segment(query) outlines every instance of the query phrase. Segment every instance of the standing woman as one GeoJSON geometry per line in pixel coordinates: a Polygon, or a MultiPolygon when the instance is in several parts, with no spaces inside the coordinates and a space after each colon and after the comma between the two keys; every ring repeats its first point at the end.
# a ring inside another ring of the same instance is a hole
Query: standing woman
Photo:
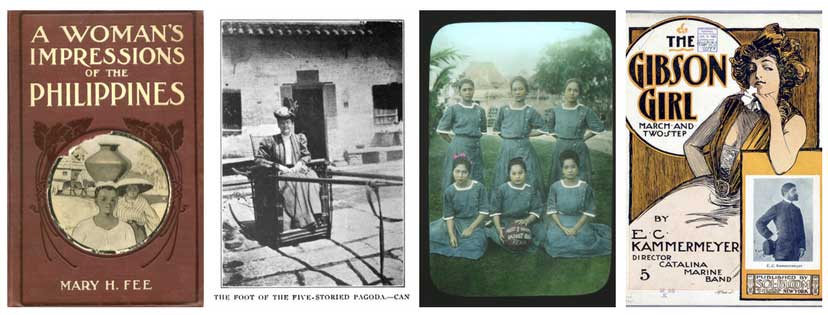
{"type": "Polygon", "coordinates": [[[591,184],[592,166],[589,151],[585,141],[604,130],[604,125],[593,110],[579,103],[578,98],[581,91],[581,82],[576,79],[570,79],[565,82],[564,102],[561,106],[553,107],[548,117],[549,121],[549,130],[556,140],[552,146],[551,157],[556,160],[551,163],[550,183],[554,183],[561,179],[561,163],[557,162],[562,151],[570,150],[576,153],[580,162],[580,179],[591,184]]]}
{"type": "Polygon", "coordinates": [[[542,191],[541,168],[535,150],[528,138],[545,134],[541,129],[547,124],[540,114],[530,105],[525,103],[528,92],[528,81],[520,75],[511,80],[510,84],[513,103],[500,108],[493,130],[503,139],[499,155],[495,167],[493,187],[498,187],[509,180],[509,161],[520,157],[525,165],[526,182],[535,187],[538,191],[542,191]]]}
{"type": "Polygon", "coordinates": [[[479,104],[473,102],[475,86],[473,81],[469,79],[461,79],[458,85],[461,98],[461,103],[448,106],[438,124],[437,131],[449,144],[444,162],[444,172],[441,186],[441,190],[453,183],[452,173],[453,157],[461,153],[465,154],[473,166],[471,170],[471,179],[478,182],[483,183],[483,163],[480,142],[481,135],[487,131],[487,123],[485,111],[479,104]]]}

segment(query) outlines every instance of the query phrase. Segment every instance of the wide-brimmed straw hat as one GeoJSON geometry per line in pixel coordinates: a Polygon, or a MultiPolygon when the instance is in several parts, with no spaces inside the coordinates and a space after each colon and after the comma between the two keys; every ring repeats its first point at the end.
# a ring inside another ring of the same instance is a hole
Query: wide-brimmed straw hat
{"type": "Polygon", "coordinates": [[[139,193],[143,193],[150,190],[154,187],[150,182],[141,175],[133,172],[129,172],[122,177],[117,183],[117,189],[119,195],[125,195],[127,186],[131,185],[135,185],[139,188],[139,193]]]}

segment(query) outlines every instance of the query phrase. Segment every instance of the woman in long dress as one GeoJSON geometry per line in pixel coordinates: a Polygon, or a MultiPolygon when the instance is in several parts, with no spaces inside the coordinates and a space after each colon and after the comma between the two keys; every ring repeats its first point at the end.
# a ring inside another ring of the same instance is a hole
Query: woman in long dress
{"type": "Polygon", "coordinates": [[[482,228],[478,228],[489,213],[489,206],[488,195],[484,185],[477,181],[469,178],[469,174],[474,165],[464,156],[459,156],[452,160],[454,183],[446,187],[443,196],[443,218],[430,223],[430,253],[453,257],[458,257],[470,259],[479,259],[485,252],[488,241],[482,228]]]}
{"type": "MultiPolygon", "coordinates": [[[[709,252],[681,253],[672,256],[674,260],[691,259],[705,261],[710,269],[718,269],[735,280],[726,283],[698,281],[691,283],[689,289],[722,290],[737,290],[740,259],[738,247],[741,233],[740,226],[741,151],[766,151],[773,170],[778,174],[784,174],[792,167],[806,139],[806,127],[804,117],[791,101],[792,89],[802,84],[808,78],[809,68],[802,62],[801,47],[797,41],[787,37],[777,23],[765,27],[755,39],[739,47],[730,61],[733,69],[732,75],[743,91],[725,98],[718,107],[697,129],[684,145],[686,159],[695,178],[673,189],[647,209],[629,226],[632,231],[648,229],[655,217],[670,218],[657,227],[662,231],[671,231],[661,241],[703,242],[713,240],[722,244],[736,244],[736,250],[709,252]],[[709,143],[711,148],[707,154],[703,150],[709,143]]],[[[649,269],[650,277],[662,279],[672,277],[672,269],[649,269]]],[[[646,269],[651,262],[632,261],[631,270],[646,269]]]]}
{"type": "Polygon", "coordinates": [[[587,257],[607,255],[611,254],[612,245],[611,240],[612,236],[611,229],[608,225],[589,222],[597,216],[594,192],[590,185],[583,180],[579,179],[579,155],[573,151],[568,150],[561,153],[560,161],[563,178],[550,186],[547,202],[547,214],[550,222],[546,231],[545,250],[551,257],[587,257]]]}
{"type": "Polygon", "coordinates": [[[518,76],[511,80],[510,84],[513,101],[510,105],[503,106],[499,109],[493,130],[502,138],[501,147],[495,166],[493,187],[498,187],[509,181],[509,162],[516,158],[521,158],[525,165],[524,170],[527,177],[526,182],[542,193],[543,185],[540,165],[536,151],[528,138],[545,134],[546,123],[542,116],[530,105],[525,103],[529,85],[525,78],[518,76]]]}
{"type": "Polygon", "coordinates": [[[480,141],[481,135],[487,132],[487,121],[485,111],[481,106],[473,101],[475,85],[473,81],[469,79],[459,80],[460,103],[448,106],[445,110],[437,126],[437,131],[443,139],[449,142],[444,161],[444,172],[440,189],[444,189],[453,183],[452,173],[453,157],[461,153],[465,154],[475,167],[472,167],[471,179],[484,184],[483,171],[483,162],[480,141]]]}
{"type": "MultiPolygon", "coordinates": [[[[281,107],[274,112],[280,130],[280,134],[264,139],[260,144],[256,157],[256,162],[262,166],[278,169],[280,176],[306,178],[318,178],[317,174],[305,165],[311,160],[307,137],[303,134],[294,134],[294,112],[286,107],[281,107]]],[[[277,192],[283,199],[286,217],[283,228],[287,230],[292,229],[313,229],[317,226],[316,215],[321,214],[321,203],[318,183],[300,182],[285,180],[281,180],[278,184],[277,192]]]]}
{"type": "Polygon", "coordinates": [[[137,244],[133,228],[128,224],[113,215],[114,210],[118,202],[118,195],[115,186],[110,183],[98,183],[95,191],[94,202],[99,211],[96,215],[81,221],[76,225],[72,232],[72,239],[77,242],[86,247],[98,251],[116,251],[128,249],[137,244]]]}
{"type": "Polygon", "coordinates": [[[585,142],[597,134],[604,131],[604,125],[593,110],[577,101],[581,90],[581,82],[575,79],[571,79],[565,82],[564,102],[561,106],[553,107],[549,113],[547,118],[549,122],[549,133],[557,139],[552,146],[550,155],[552,159],[549,183],[554,183],[561,179],[561,164],[558,160],[562,151],[570,150],[576,153],[580,162],[580,179],[591,184],[592,164],[589,150],[585,142]]]}

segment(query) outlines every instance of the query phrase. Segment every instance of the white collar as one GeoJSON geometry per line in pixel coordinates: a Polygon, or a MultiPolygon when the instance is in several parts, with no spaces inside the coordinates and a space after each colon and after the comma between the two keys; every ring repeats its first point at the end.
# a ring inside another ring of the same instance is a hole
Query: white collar
{"type": "Polygon", "coordinates": [[[464,188],[460,188],[457,184],[458,183],[454,183],[452,184],[457,191],[463,191],[470,190],[477,182],[478,181],[472,180],[470,185],[464,188]]]}
{"type": "Polygon", "coordinates": [[[526,183],[525,183],[520,187],[519,188],[512,185],[510,181],[507,181],[508,186],[512,188],[513,189],[519,190],[523,190],[527,187],[531,187],[532,186],[526,183]]]}
{"type": "Polygon", "coordinates": [[[584,106],[583,104],[579,103],[577,105],[571,108],[566,108],[564,104],[561,104],[560,108],[564,110],[577,110],[579,107],[584,106]]]}
{"type": "Polygon", "coordinates": [[[525,104],[521,107],[517,108],[512,108],[512,105],[510,104],[506,106],[507,109],[514,110],[522,110],[528,107],[531,107],[532,105],[524,103],[525,104]]]}
{"type": "Polygon", "coordinates": [[[562,178],[560,181],[562,186],[566,188],[576,188],[581,186],[581,184],[585,183],[584,181],[580,180],[579,179],[578,183],[572,186],[567,186],[562,178]]]}
{"type": "Polygon", "coordinates": [[[788,200],[787,198],[783,197],[782,201],[786,202],[790,204],[794,204],[794,201],[788,200]]]}
{"type": "Polygon", "coordinates": [[[467,106],[468,105],[465,105],[461,102],[459,102],[456,104],[462,107],[468,109],[472,109],[476,107],[474,106],[479,106],[479,104],[475,102],[472,102],[472,104],[467,106]]]}

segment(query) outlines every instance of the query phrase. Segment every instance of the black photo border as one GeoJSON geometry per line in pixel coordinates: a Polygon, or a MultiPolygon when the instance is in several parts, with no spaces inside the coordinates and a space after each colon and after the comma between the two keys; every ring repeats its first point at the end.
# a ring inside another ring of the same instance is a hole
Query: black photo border
{"type": "MultiPolygon", "coordinates": [[[[615,59],[616,40],[615,31],[616,11],[420,11],[420,61],[419,70],[420,78],[420,157],[421,163],[420,178],[420,205],[428,207],[428,195],[429,117],[428,101],[429,97],[429,63],[431,43],[437,32],[445,25],[467,22],[584,22],[593,24],[603,29],[611,39],[612,47],[612,76],[616,81],[615,70],[615,59]]],[[[562,306],[615,307],[615,282],[616,238],[613,234],[610,270],[605,286],[590,294],[569,296],[507,296],[467,297],[448,294],[435,287],[431,278],[429,259],[428,211],[420,211],[419,215],[420,291],[420,307],[447,306],[514,306],[537,307],[562,306]]],[[[615,215],[615,192],[613,188],[612,205],[612,232],[616,232],[615,215]]],[[[613,170],[616,164],[615,136],[616,124],[613,122],[613,170]]],[[[616,91],[613,87],[612,99],[613,105],[611,119],[615,119],[617,107],[615,100],[616,91]]],[[[615,188],[615,172],[613,171],[612,181],[615,188]]]]}

